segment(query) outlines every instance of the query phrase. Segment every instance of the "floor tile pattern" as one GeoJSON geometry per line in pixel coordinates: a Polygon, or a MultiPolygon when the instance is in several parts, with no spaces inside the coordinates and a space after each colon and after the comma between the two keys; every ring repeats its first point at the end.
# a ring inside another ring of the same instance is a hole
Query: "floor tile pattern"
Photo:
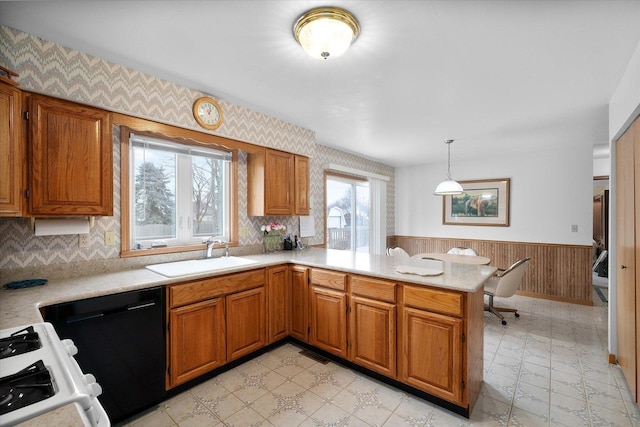
{"type": "Polygon", "coordinates": [[[168,400],[152,410],[124,423],[126,427],[273,426],[334,427],[343,426],[535,426],[613,426],[640,427],[640,411],[633,401],[627,385],[618,366],[607,364],[607,306],[595,295],[594,307],[516,296],[505,300],[496,299],[496,305],[517,307],[522,315],[519,319],[507,314],[508,325],[503,326],[495,316],[485,313],[484,386],[470,419],[459,416],[437,406],[334,363],[322,364],[301,354],[298,347],[288,343],[168,400]]]}

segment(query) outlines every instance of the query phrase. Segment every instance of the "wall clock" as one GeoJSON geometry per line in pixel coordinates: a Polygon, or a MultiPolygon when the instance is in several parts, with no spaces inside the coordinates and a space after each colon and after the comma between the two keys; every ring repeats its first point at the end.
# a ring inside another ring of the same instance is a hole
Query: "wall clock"
{"type": "Polygon", "coordinates": [[[217,101],[210,97],[202,97],[197,99],[193,105],[193,113],[194,117],[200,126],[206,129],[214,130],[221,126],[223,119],[223,113],[221,108],[217,101]]]}

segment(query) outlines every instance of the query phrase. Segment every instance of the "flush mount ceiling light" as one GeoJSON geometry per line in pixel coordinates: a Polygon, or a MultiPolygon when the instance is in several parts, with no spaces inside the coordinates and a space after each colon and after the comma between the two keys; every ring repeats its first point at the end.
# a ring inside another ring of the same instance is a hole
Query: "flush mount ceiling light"
{"type": "Polygon", "coordinates": [[[318,59],[334,58],[342,55],[359,35],[360,28],[357,20],[351,13],[343,9],[335,7],[321,7],[310,10],[301,16],[294,25],[293,31],[295,38],[309,55],[318,59]]]}
{"type": "Polygon", "coordinates": [[[447,144],[448,150],[448,159],[447,180],[443,181],[437,186],[435,190],[434,195],[455,195],[463,193],[463,189],[461,185],[457,182],[451,178],[450,169],[450,147],[454,140],[445,140],[444,143],[447,144]]]}

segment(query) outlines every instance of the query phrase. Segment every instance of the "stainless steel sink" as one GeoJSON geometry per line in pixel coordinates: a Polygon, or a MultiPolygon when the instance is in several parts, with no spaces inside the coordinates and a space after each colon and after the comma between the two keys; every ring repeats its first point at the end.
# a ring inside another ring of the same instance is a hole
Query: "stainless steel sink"
{"type": "Polygon", "coordinates": [[[257,263],[257,261],[245,258],[229,256],[230,257],[224,257],[203,259],[182,261],[157,264],[146,266],[146,268],[150,270],[168,277],[175,277],[199,274],[209,272],[214,272],[226,269],[249,265],[257,263]]]}

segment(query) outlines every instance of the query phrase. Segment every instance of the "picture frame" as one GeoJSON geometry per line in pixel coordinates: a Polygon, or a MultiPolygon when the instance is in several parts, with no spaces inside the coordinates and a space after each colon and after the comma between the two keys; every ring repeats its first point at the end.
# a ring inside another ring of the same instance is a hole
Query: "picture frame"
{"type": "Polygon", "coordinates": [[[464,191],[459,195],[451,195],[443,196],[443,225],[489,226],[509,226],[510,180],[509,178],[459,181],[464,191]]]}

